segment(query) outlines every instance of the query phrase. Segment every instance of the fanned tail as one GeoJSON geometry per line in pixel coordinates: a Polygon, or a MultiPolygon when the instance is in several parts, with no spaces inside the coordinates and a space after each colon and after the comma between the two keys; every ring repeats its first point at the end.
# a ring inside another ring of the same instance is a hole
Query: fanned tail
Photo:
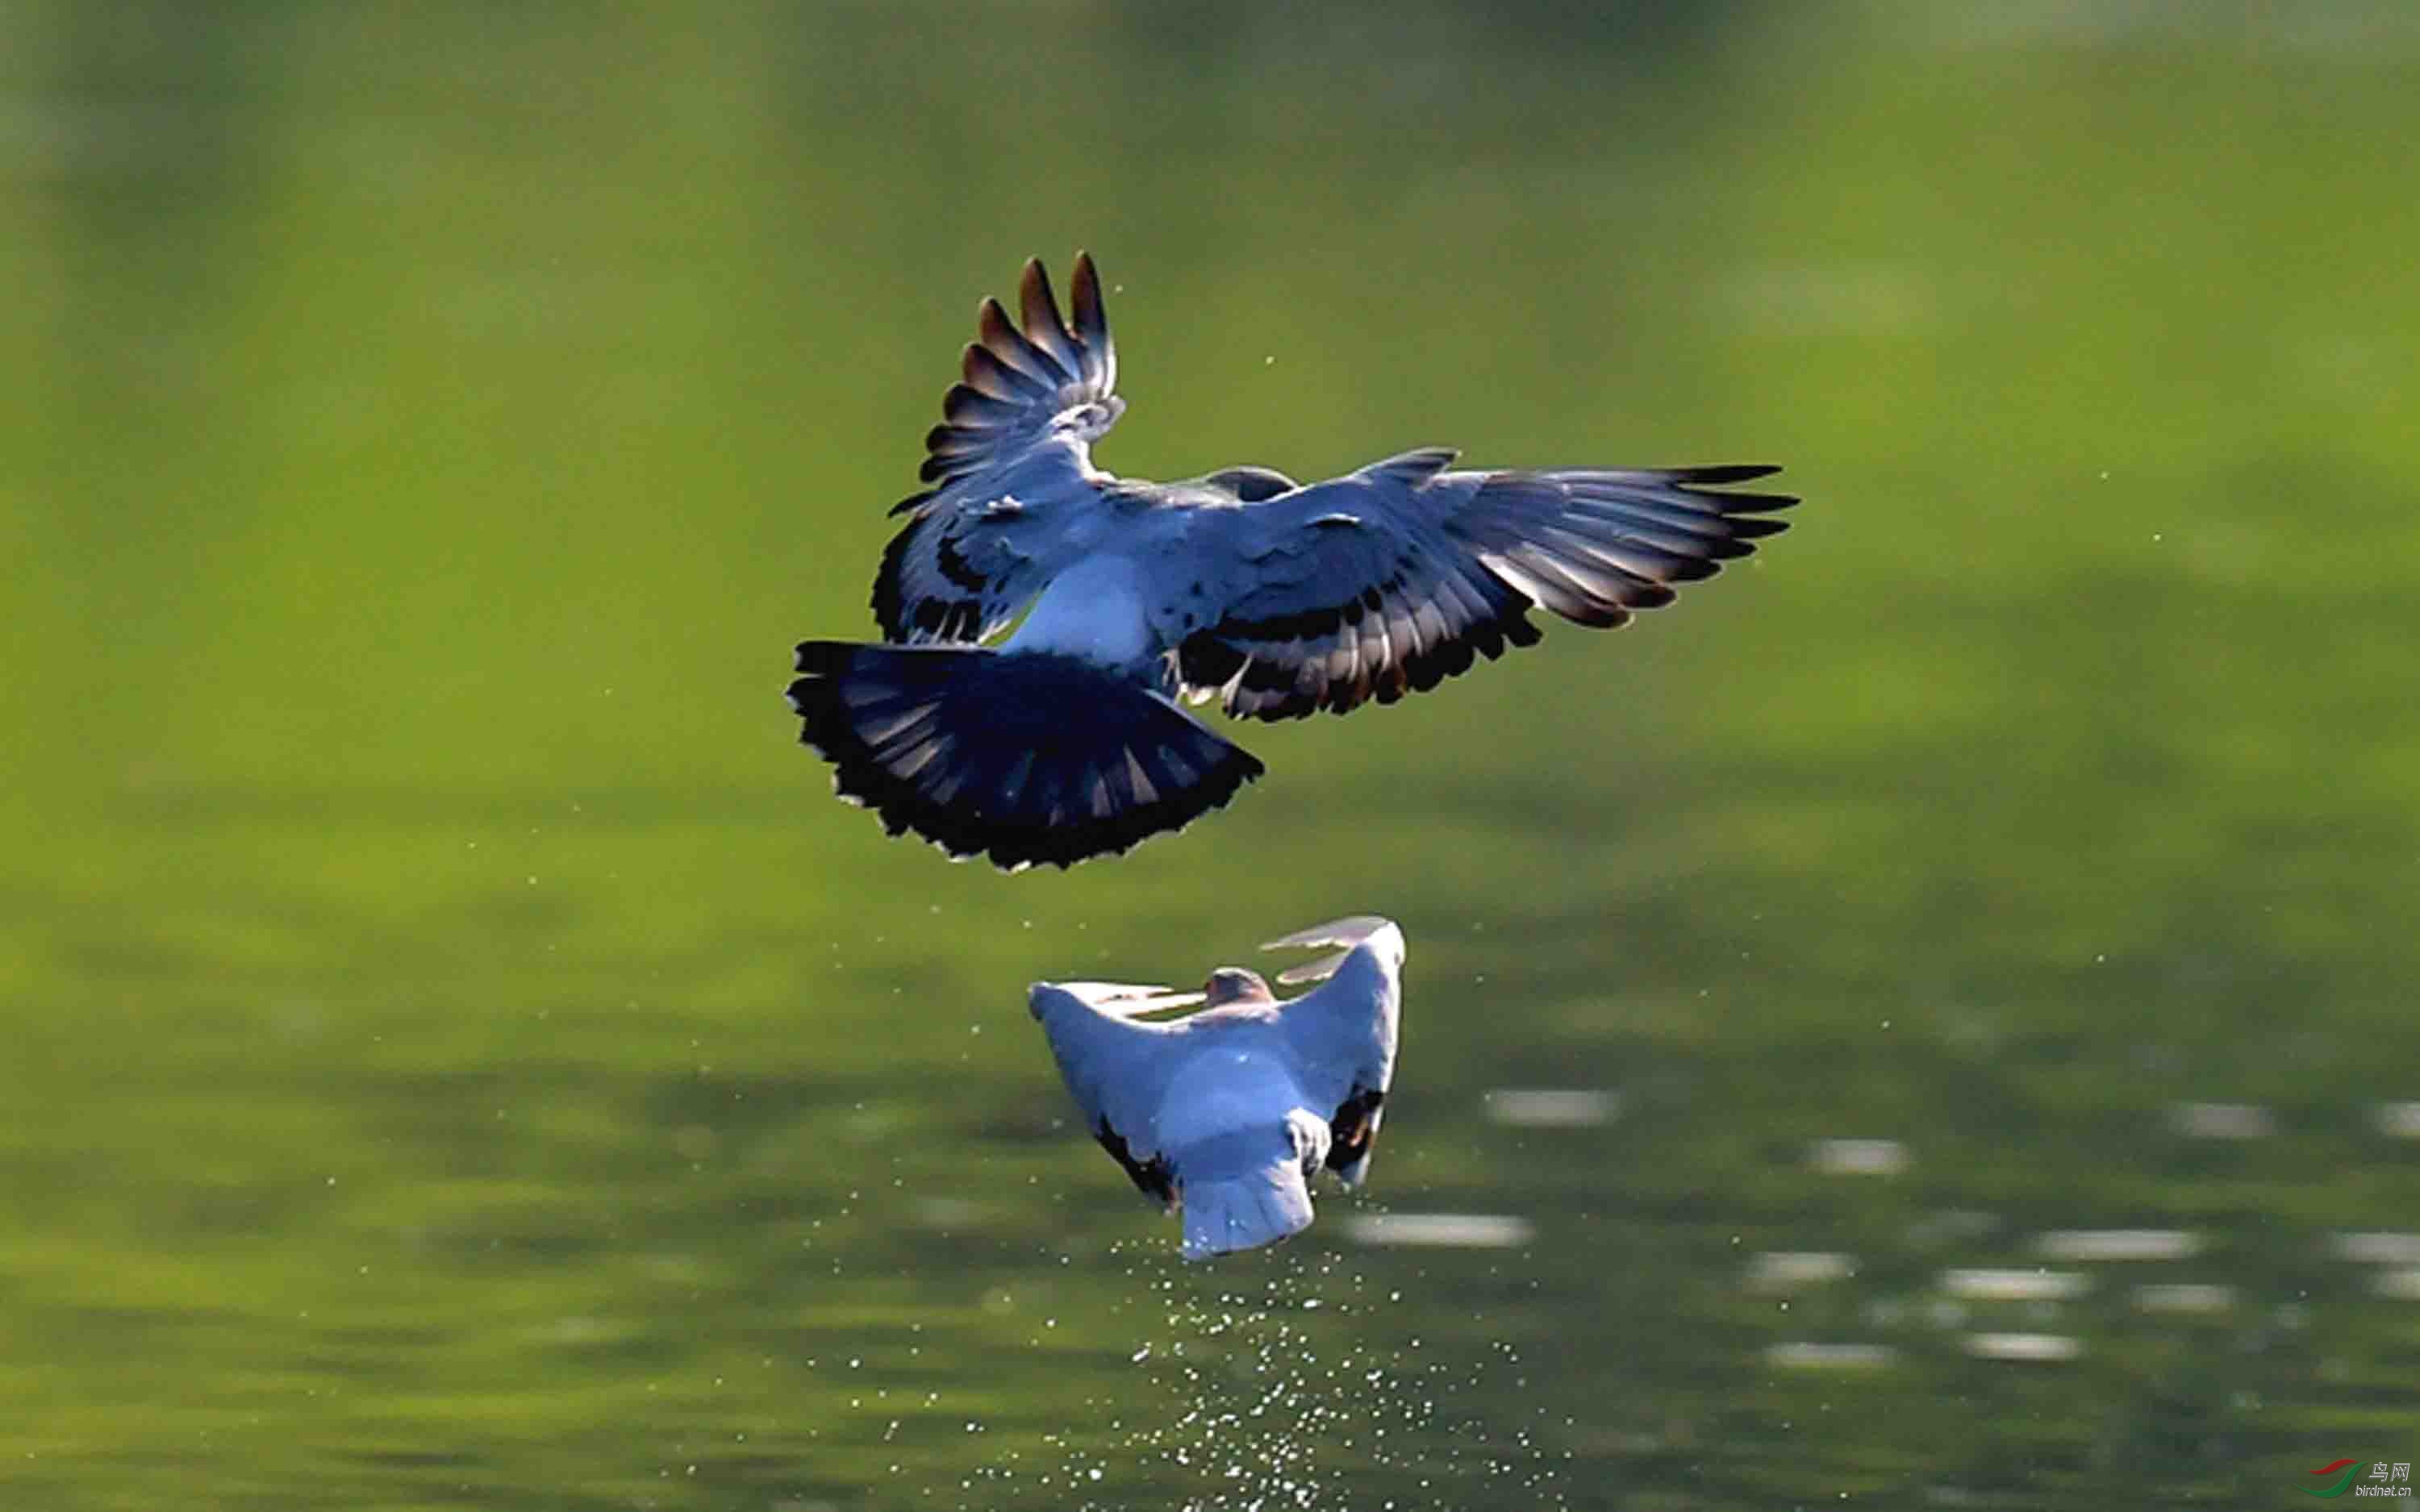
{"type": "Polygon", "coordinates": [[[892,835],[913,830],[957,857],[985,855],[1005,871],[1042,862],[1065,867],[1182,827],[1262,774],[1261,763],[1160,696],[1078,658],[1048,653],[810,641],[800,645],[789,700],[803,721],[802,739],[833,764],[837,794],[878,811],[892,835]]]}
{"type": "Polygon", "coordinates": [[[1290,1160],[1280,1160],[1268,1166],[1238,1177],[1216,1180],[1187,1180],[1182,1190],[1184,1234],[1182,1256],[1187,1259],[1203,1259],[1226,1253],[1255,1248],[1282,1241],[1309,1227],[1313,1217],[1312,1202],[1300,1167],[1290,1160]]]}

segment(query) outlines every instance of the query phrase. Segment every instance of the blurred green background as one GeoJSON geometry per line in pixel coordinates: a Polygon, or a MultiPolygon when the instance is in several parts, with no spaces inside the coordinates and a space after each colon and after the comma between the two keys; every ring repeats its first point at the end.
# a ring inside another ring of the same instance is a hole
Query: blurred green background
{"type": "Polygon", "coordinates": [[[2330,1459],[2420,1460],[2420,888],[2413,367],[2420,16],[2408,7],[2025,3],[1972,7],[1017,8],[16,4],[0,10],[0,750],[1,1502],[39,1508],[1616,1507],[2286,1504],[2330,1459]],[[870,577],[980,295],[1083,245],[1102,260],[1132,410],[1099,458],[1148,477],[1254,460],[1315,476],[1434,441],[1480,465],[1779,461],[1809,501],[1766,553],[1614,638],[1554,627],[1542,647],[1391,710],[1240,733],[1272,771],[1229,811],[1112,863],[1004,878],[902,841],[834,801],[779,698],[796,639],[867,633],[870,577]],[[1405,1055],[1373,1185],[1283,1250],[1195,1269],[1076,1125],[1020,995],[1043,975],[1190,980],[1282,930],[1363,909],[1398,916],[1412,940],[1405,1055]],[[1359,1225],[1384,1211],[1520,1219],[1510,1247],[1401,1247],[1359,1225]]]}

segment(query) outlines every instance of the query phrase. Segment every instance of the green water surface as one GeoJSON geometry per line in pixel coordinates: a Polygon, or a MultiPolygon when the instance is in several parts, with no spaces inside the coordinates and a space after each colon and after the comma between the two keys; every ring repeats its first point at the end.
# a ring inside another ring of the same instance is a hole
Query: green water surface
{"type": "Polygon", "coordinates": [[[44,1509],[2050,1506],[2299,1504],[2306,1471],[2338,1458],[2420,1460],[2420,875],[2417,21],[2406,6],[1999,6],[1396,9],[27,4],[0,11],[0,1506],[44,1509]],[[1541,647],[1390,710],[1237,733],[1271,769],[1231,810],[1117,861],[1013,878],[944,860],[836,803],[779,700],[796,639],[868,633],[867,584],[979,296],[1083,245],[1102,260],[1131,409],[1100,461],[1160,478],[1250,460],[1312,476],[1437,441],[1481,465],[1779,461],[1809,501],[1763,554],[1615,637],[1557,625],[1541,647]],[[1363,910],[1400,918],[1412,942],[1403,1064],[1372,1186],[1282,1250],[1198,1268],[1073,1122],[1021,995],[1038,976],[1188,980],[1300,924],[1363,910]],[[1518,1219],[1508,1248],[1377,1244],[1360,1221],[1391,1213],[1518,1219]],[[1586,1092],[1575,1126],[1508,1122],[1507,1088],[1586,1092]],[[2152,1231],[2149,1259],[2075,1250],[2071,1230],[2152,1231]]]}

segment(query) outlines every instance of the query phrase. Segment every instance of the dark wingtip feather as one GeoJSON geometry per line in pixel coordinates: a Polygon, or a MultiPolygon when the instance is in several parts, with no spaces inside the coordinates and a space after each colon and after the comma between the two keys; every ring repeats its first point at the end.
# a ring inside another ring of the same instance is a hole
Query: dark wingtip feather
{"type": "MultiPolygon", "coordinates": [[[[794,671],[813,676],[826,676],[845,665],[849,653],[854,649],[849,643],[826,640],[808,640],[798,643],[795,653],[794,671]]],[[[799,690],[795,684],[789,691],[794,700],[799,690]]]]}
{"type": "Polygon", "coordinates": [[[1708,492],[1698,488],[1683,486],[1683,491],[1696,498],[1717,503],[1724,515],[1751,515],[1781,512],[1795,506],[1802,501],[1799,496],[1756,493],[1708,492]]]}
{"type": "Polygon", "coordinates": [[[948,424],[971,429],[990,429],[1013,419],[1019,408],[1015,402],[991,396],[972,385],[962,382],[951,386],[944,393],[943,411],[948,424]]]}
{"type": "Polygon", "coordinates": [[[1109,343],[1109,330],[1097,270],[1089,252],[1078,252],[1071,277],[1071,292],[1077,334],[1090,351],[1105,352],[1109,343]]]}
{"type": "Polygon", "coordinates": [[[1722,491],[1729,486],[1771,476],[1782,470],[1776,464],[1730,464],[1671,469],[1665,474],[1681,492],[1713,504],[1725,516],[1775,513],[1793,507],[1801,501],[1798,496],[1776,493],[1722,491]]]}
{"type": "Polygon", "coordinates": [[[1085,372],[1084,354],[1063,316],[1046,270],[1037,257],[1028,262],[1019,287],[1020,322],[1026,336],[1058,369],[1063,382],[1078,381],[1085,372]]]}
{"type": "Polygon", "coordinates": [[[1020,321],[1025,333],[1038,344],[1047,344],[1050,337],[1065,338],[1068,334],[1045,265],[1039,256],[1029,258],[1023,269],[1019,285],[1020,321]]]}
{"type": "Polygon", "coordinates": [[[1778,464],[1726,464],[1672,469],[1671,475],[1675,481],[1693,484],[1724,485],[1747,481],[1775,474],[1782,470],[1778,464]]]}
{"type": "Polygon", "coordinates": [[[1020,279],[1017,320],[994,297],[978,302],[978,340],[963,348],[960,382],[943,396],[944,424],[928,434],[920,477],[926,483],[948,485],[979,470],[994,448],[1041,422],[1036,406],[1063,408],[1078,397],[1066,393],[1071,386],[1087,387],[1103,430],[1124,408],[1110,392],[1116,370],[1096,270],[1088,255],[1078,254],[1074,274],[1075,327],[1063,317],[1041,258],[1028,259],[1020,279]]]}
{"type": "MultiPolygon", "coordinates": [[[[870,605],[884,639],[891,640],[903,640],[908,630],[905,585],[906,561],[914,534],[924,522],[920,517],[896,532],[886,546],[872,591],[870,605]]],[[[930,496],[928,492],[903,502],[901,509],[930,496]]],[[[806,647],[801,645],[802,671],[806,647]]]]}
{"type": "Polygon", "coordinates": [[[1161,1203],[1164,1210],[1173,1211],[1177,1205],[1178,1196],[1172,1173],[1165,1159],[1156,1155],[1147,1162],[1139,1162],[1132,1156],[1128,1141],[1115,1132],[1105,1118],[1095,1132],[1096,1140],[1125,1172],[1140,1191],[1161,1203]]]}
{"type": "MultiPolygon", "coordinates": [[[[1032,397],[1042,395],[1063,379],[1053,360],[1017,329],[1000,301],[987,296],[979,308],[979,345],[970,348],[967,360],[970,365],[983,361],[973,354],[978,351],[987,352],[1005,372],[1001,378],[1015,388],[1018,396],[1032,397]]],[[[982,386],[972,371],[968,372],[968,381],[982,386]]]]}

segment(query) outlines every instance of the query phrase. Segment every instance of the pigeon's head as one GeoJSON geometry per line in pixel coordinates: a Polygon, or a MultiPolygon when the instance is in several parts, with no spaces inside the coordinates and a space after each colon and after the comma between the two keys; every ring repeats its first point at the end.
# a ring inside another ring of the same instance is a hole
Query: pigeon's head
{"type": "Polygon", "coordinates": [[[1238,967],[1220,967],[1211,973],[1204,984],[1203,993],[1206,1005],[1212,1007],[1242,1002],[1274,1002],[1274,995],[1266,980],[1254,971],[1238,967]]]}

